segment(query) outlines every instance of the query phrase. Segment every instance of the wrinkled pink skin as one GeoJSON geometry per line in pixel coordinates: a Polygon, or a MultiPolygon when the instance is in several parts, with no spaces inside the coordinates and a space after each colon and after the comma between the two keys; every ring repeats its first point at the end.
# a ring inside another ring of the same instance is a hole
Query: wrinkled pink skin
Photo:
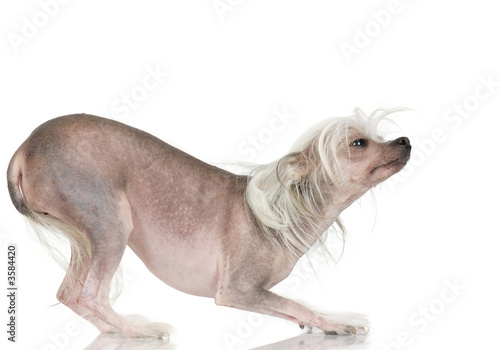
{"type": "MultiPolygon", "coordinates": [[[[328,333],[351,334],[356,332],[355,327],[331,322],[294,302],[271,293],[267,290],[287,277],[295,264],[274,250],[266,239],[257,232],[245,208],[244,193],[247,182],[247,176],[238,176],[202,162],[147,133],[114,121],[89,115],[71,115],[50,120],[37,128],[15,153],[8,171],[18,182],[28,206],[36,212],[52,215],[84,232],[92,245],[92,260],[87,262],[89,272],[72,271],[85,282],[74,286],[62,285],[57,298],[103,332],[121,332],[131,337],[162,336],[161,331],[147,331],[118,316],[109,305],[109,284],[128,244],[153,274],[165,283],[186,293],[215,299],[216,304],[282,317],[302,325],[318,327],[328,333]]],[[[325,186],[325,191],[332,191],[328,211],[331,217],[324,223],[326,227],[333,223],[338,214],[369,189],[401,169],[409,158],[409,143],[398,140],[386,143],[371,142],[366,150],[353,150],[343,164],[351,176],[347,184],[334,190],[325,186]]]]}

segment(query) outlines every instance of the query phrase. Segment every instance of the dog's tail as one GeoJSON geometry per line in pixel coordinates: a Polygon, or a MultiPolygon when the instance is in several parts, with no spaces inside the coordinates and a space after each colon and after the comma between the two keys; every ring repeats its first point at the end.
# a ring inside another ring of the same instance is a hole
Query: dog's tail
{"type": "Polygon", "coordinates": [[[92,254],[90,242],[86,236],[76,228],[49,214],[36,212],[30,208],[22,191],[23,176],[22,161],[24,157],[21,149],[19,149],[12,158],[9,164],[7,174],[8,190],[12,201],[16,209],[26,218],[31,230],[39,241],[62,268],[66,271],[68,277],[64,280],[70,287],[70,291],[78,283],[82,284],[85,281],[80,281],[74,271],[84,272],[78,276],[85,276],[88,269],[92,254]],[[71,249],[71,259],[69,263],[65,260],[65,255],[62,250],[66,240],[69,241],[71,249]]]}

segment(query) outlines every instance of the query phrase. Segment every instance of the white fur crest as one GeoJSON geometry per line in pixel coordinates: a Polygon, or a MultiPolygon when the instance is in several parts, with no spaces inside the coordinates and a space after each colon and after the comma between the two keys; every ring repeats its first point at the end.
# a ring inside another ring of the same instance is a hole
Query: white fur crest
{"type": "Polygon", "coordinates": [[[370,139],[381,141],[380,130],[380,122],[386,119],[389,114],[407,109],[395,108],[387,110],[378,109],[368,116],[357,107],[352,116],[327,119],[307,131],[294,145],[291,153],[276,161],[256,168],[250,178],[245,195],[246,204],[253,215],[258,230],[264,234],[276,248],[282,250],[289,259],[298,258],[304,254],[316,243],[323,243],[332,222],[337,225],[343,235],[344,230],[339,218],[328,218],[323,209],[325,196],[320,185],[326,181],[334,186],[344,181],[338,158],[339,151],[347,149],[350,130],[355,129],[370,139]]]}

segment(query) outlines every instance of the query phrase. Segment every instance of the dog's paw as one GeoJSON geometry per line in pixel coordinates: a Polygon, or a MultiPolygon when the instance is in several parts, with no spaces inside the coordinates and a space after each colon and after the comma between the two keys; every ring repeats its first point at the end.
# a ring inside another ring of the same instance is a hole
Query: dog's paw
{"type": "Polygon", "coordinates": [[[140,316],[134,315],[129,315],[124,317],[132,324],[131,328],[123,332],[127,336],[130,338],[149,338],[164,339],[169,338],[173,328],[169,325],[162,323],[154,323],[148,322],[146,318],[140,316]]]}
{"type": "Polygon", "coordinates": [[[324,330],[324,333],[327,335],[351,336],[356,335],[365,335],[369,332],[368,328],[361,326],[342,325],[338,325],[331,330],[324,330]]]}
{"type": "Polygon", "coordinates": [[[324,333],[327,335],[334,335],[347,336],[356,335],[357,332],[355,327],[347,325],[339,325],[335,327],[335,330],[328,330],[330,331],[325,330],[324,333]]]}
{"type": "Polygon", "coordinates": [[[336,314],[328,314],[330,315],[323,314],[321,315],[325,322],[325,327],[323,328],[323,332],[328,335],[350,336],[355,335],[366,335],[369,331],[369,323],[367,319],[364,315],[351,313],[340,313],[336,314]]]}

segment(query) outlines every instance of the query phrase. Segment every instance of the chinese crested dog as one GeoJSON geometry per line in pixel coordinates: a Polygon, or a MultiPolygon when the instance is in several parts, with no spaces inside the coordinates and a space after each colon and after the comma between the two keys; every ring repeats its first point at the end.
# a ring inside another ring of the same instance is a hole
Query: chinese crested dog
{"type": "Polygon", "coordinates": [[[288,154],[273,163],[256,167],[249,176],[237,175],[205,163],[145,132],[115,121],[85,114],[63,116],[50,120],[36,128],[14,154],[8,168],[8,188],[14,207],[38,227],[43,227],[65,236],[71,244],[71,254],[66,275],[57,294],[59,301],[92,323],[102,332],[119,332],[130,337],[168,337],[168,326],[158,323],[140,322],[120,316],[112,309],[109,299],[112,278],[128,245],[154,275],[167,284],[183,292],[214,299],[217,304],[284,318],[306,327],[316,327],[328,334],[346,335],[367,332],[361,324],[333,321],[269,290],[289,275],[297,261],[314,245],[324,240],[329,227],[338,222],[340,213],[370,189],[401,170],[409,160],[411,148],[409,138],[403,137],[385,142],[377,133],[379,122],[400,109],[378,110],[368,116],[357,108],[352,116],[326,120],[306,133],[288,154]]]}

